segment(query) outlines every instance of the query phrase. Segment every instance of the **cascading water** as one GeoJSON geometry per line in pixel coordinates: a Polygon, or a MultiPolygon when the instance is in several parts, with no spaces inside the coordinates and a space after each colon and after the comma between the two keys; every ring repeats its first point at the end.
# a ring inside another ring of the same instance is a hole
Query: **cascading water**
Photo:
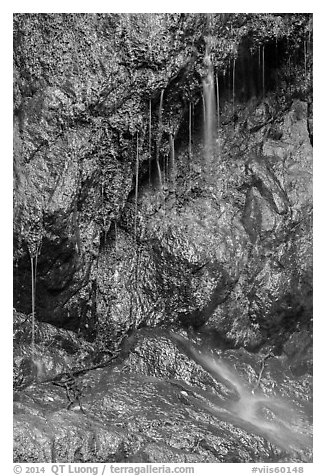
{"type": "Polygon", "coordinates": [[[210,56],[208,47],[207,45],[204,63],[207,69],[207,76],[203,79],[204,109],[204,144],[205,150],[206,170],[209,174],[209,167],[214,151],[215,146],[216,130],[216,106],[214,82],[214,74],[213,67],[210,56]]]}
{"type": "MultiPolygon", "coordinates": [[[[223,384],[230,392],[226,398],[222,398],[210,392],[198,391],[199,395],[204,396],[204,400],[190,395],[189,398],[194,404],[198,405],[220,419],[231,423],[249,432],[262,436],[272,443],[287,451],[297,451],[312,448],[312,436],[309,432],[309,417],[284,398],[266,395],[259,391],[254,392],[250,384],[244,381],[231,366],[215,353],[195,348],[188,340],[171,332],[171,337],[181,347],[183,351],[204,369],[218,382],[223,384]]],[[[186,385],[185,390],[192,388],[186,385]]]]}

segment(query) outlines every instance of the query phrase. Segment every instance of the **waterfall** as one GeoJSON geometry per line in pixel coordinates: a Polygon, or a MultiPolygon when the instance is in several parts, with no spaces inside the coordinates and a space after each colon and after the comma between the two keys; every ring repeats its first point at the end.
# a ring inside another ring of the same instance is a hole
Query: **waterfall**
{"type": "Polygon", "coordinates": [[[214,140],[216,136],[216,106],[214,84],[214,77],[213,66],[211,62],[210,56],[206,47],[206,53],[204,61],[207,68],[207,74],[203,81],[204,105],[204,137],[205,155],[207,164],[212,157],[213,153],[214,140]]]}

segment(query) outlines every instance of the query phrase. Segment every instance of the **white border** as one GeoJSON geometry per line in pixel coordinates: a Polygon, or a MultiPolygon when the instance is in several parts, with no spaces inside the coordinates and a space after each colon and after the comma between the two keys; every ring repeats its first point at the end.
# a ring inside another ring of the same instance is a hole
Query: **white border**
{"type": "MultiPolygon", "coordinates": [[[[326,81],[325,70],[325,51],[326,43],[324,30],[326,25],[324,2],[274,1],[269,4],[261,1],[239,2],[215,2],[197,2],[196,4],[184,1],[155,3],[155,12],[161,13],[164,6],[164,12],[199,12],[197,7],[206,12],[272,12],[314,13],[314,297],[314,401],[314,463],[303,465],[305,469],[304,474],[324,474],[325,470],[321,465],[326,458],[325,447],[325,415],[324,402],[326,395],[324,383],[326,378],[325,365],[325,316],[323,298],[325,294],[325,250],[326,236],[324,224],[326,220],[324,191],[326,186],[325,164],[326,160],[323,139],[326,135],[326,114],[324,89],[326,81]]],[[[1,216],[1,290],[1,381],[1,450],[2,474],[12,474],[12,368],[11,364],[12,356],[12,97],[12,12],[83,12],[87,13],[102,12],[153,12],[153,2],[119,2],[115,5],[108,1],[71,2],[60,0],[55,2],[35,1],[16,1],[3,5],[0,18],[1,52],[1,156],[0,160],[1,174],[0,200],[1,216]]],[[[239,464],[205,465],[199,464],[195,474],[230,474],[250,474],[251,465],[239,464]]]]}

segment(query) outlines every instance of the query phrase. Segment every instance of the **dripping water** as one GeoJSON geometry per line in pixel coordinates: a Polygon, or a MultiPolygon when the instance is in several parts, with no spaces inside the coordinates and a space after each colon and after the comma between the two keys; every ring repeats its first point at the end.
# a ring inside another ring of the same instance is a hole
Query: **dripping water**
{"type": "Polygon", "coordinates": [[[162,88],[160,97],[159,114],[158,137],[157,143],[156,158],[156,162],[159,179],[160,188],[162,189],[163,184],[162,183],[162,176],[161,169],[159,161],[160,146],[161,142],[163,124],[162,122],[163,112],[163,108],[164,88],[163,90],[162,88]]]}
{"type": "Polygon", "coordinates": [[[151,136],[152,132],[151,127],[151,99],[149,99],[149,137],[148,139],[149,143],[148,147],[149,157],[149,184],[151,184],[151,139],[152,141],[151,136]]]}
{"type": "Polygon", "coordinates": [[[204,94],[202,94],[203,111],[203,121],[205,125],[206,122],[206,108],[205,103],[204,94]]]}
{"type": "Polygon", "coordinates": [[[292,75],[291,74],[291,56],[289,56],[288,61],[288,76],[292,75]]]}
{"type": "Polygon", "coordinates": [[[258,49],[258,82],[258,93],[260,96],[261,79],[261,48],[259,44],[258,49]]]}
{"type": "Polygon", "coordinates": [[[189,103],[189,158],[191,161],[192,149],[191,145],[192,137],[192,106],[190,101],[189,103]]]}
{"type": "Polygon", "coordinates": [[[217,130],[219,130],[220,126],[220,105],[219,92],[219,88],[218,73],[216,73],[216,100],[217,118],[217,130]]]}
{"type": "Polygon", "coordinates": [[[215,104],[216,104],[215,98],[214,77],[213,67],[208,49],[206,47],[205,63],[207,70],[207,74],[203,81],[204,105],[205,103],[204,114],[204,135],[205,157],[208,166],[209,161],[213,154],[213,150],[215,135],[216,128],[215,124],[216,118],[215,104]]]}
{"type": "Polygon", "coordinates": [[[220,103],[219,90],[219,86],[218,73],[216,73],[216,104],[217,124],[217,141],[218,157],[220,158],[221,153],[220,148],[220,143],[219,139],[220,135],[220,103]]]}
{"type": "Polygon", "coordinates": [[[164,93],[164,89],[162,89],[161,92],[160,96],[159,113],[159,121],[160,131],[162,128],[162,124],[163,108],[163,103],[164,93]]]}
{"type": "MultiPolygon", "coordinates": [[[[259,77],[260,79],[261,67],[261,48],[259,44],[258,51],[258,67],[259,77]]],[[[260,83],[260,80],[259,81],[260,83]]]]}
{"type": "Polygon", "coordinates": [[[173,188],[173,191],[175,191],[175,180],[176,176],[175,163],[175,151],[174,140],[174,136],[171,132],[169,136],[170,150],[170,162],[171,160],[170,167],[170,171],[173,188]]]}
{"type": "Polygon", "coordinates": [[[114,227],[115,241],[115,255],[117,259],[118,247],[117,230],[117,222],[115,219],[114,223],[114,227]]]}
{"type": "Polygon", "coordinates": [[[231,98],[232,89],[231,78],[231,58],[229,58],[228,63],[227,77],[228,81],[228,95],[229,101],[231,98]]]}
{"type": "Polygon", "coordinates": [[[134,240],[136,244],[137,242],[137,223],[138,203],[138,191],[139,171],[139,150],[138,137],[138,133],[137,131],[136,138],[136,170],[135,175],[136,179],[135,188],[135,207],[134,228],[134,240]]]}
{"type": "MultiPolygon", "coordinates": [[[[106,213],[103,217],[104,240],[104,247],[106,246],[107,240],[108,227],[107,224],[107,218],[106,213]]],[[[102,210],[104,207],[104,178],[102,174],[101,181],[101,202],[102,210]]],[[[73,217],[75,227],[77,227],[77,203],[75,202],[74,206],[74,210],[73,217]]],[[[77,252],[78,250],[78,244],[76,244],[77,252]]]]}
{"type": "Polygon", "coordinates": [[[114,276],[113,274],[114,283],[117,284],[118,280],[118,238],[117,225],[117,221],[115,218],[114,225],[114,276]]]}
{"type": "Polygon", "coordinates": [[[265,49],[263,44],[262,51],[262,83],[263,99],[265,96],[265,49]]]}
{"type": "Polygon", "coordinates": [[[164,166],[163,183],[166,184],[168,180],[169,174],[169,158],[168,156],[164,156],[164,166]]]}
{"type": "Polygon", "coordinates": [[[40,234],[40,230],[33,230],[31,238],[28,244],[28,250],[30,258],[31,272],[31,318],[32,322],[31,337],[31,341],[32,355],[34,358],[35,352],[35,305],[36,287],[37,269],[37,265],[38,255],[40,251],[42,240],[42,234],[40,234]]]}
{"type": "Polygon", "coordinates": [[[34,260],[32,253],[30,256],[31,268],[31,279],[32,299],[32,349],[32,355],[34,358],[35,352],[35,279],[33,262],[34,260]]]}
{"type": "Polygon", "coordinates": [[[232,92],[232,107],[233,117],[234,119],[235,109],[235,72],[236,60],[234,56],[233,61],[233,71],[232,92]]]}
{"type": "MultiPolygon", "coordinates": [[[[135,312],[137,316],[138,303],[137,299],[138,293],[138,282],[139,256],[137,240],[137,226],[138,204],[138,199],[139,177],[139,136],[137,130],[136,137],[136,169],[135,176],[136,180],[135,183],[135,210],[134,225],[135,259],[135,286],[136,294],[135,298],[136,302],[135,307],[135,312]]],[[[132,302],[134,297],[131,297],[132,302]]]]}

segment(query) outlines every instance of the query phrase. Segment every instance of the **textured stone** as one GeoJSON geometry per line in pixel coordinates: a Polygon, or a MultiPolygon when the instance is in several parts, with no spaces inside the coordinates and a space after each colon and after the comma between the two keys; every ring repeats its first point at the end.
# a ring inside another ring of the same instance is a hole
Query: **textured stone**
{"type": "Polygon", "coordinates": [[[14,462],[82,462],[157,462],[251,462],[255,461],[294,462],[311,462],[310,433],[311,402],[309,395],[312,381],[307,376],[294,378],[289,369],[287,358],[270,357],[265,363],[260,382],[261,391],[256,388],[263,356],[248,353],[242,349],[222,351],[216,348],[211,351],[204,340],[204,347],[190,342],[185,337],[154,330],[143,330],[137,332],[126,341],[119,362],[112,366],[90,371],[75,378],[76,383],[82,391],[80,399],[83,411],[76,401],[68,411],[66,390],[51,383],[37,383],[17,393],[14,405],[14,462]],[[238,417],[233,407],[236,402],[234,391],[219,372],[220,358],[224,363],[222,369],[228,368],[237,380],[236,384],[240,395],[248,389],[276,399],[281,406],[269,412],[269,424],[281,425],[277,435],[265,429],[263,416],[255,423],[255,414],[251,416],[253,424],[238,417]],[[300,419],[287,430],[282,424],[283,419],[291,421],[291,413],[300,412],[300,419]],[[285,416],[280,410],[287,400],[282,397],[292,400],[291,412],[285,416]],[[288,431],[293,447],[281,438],[288,431]]]}

